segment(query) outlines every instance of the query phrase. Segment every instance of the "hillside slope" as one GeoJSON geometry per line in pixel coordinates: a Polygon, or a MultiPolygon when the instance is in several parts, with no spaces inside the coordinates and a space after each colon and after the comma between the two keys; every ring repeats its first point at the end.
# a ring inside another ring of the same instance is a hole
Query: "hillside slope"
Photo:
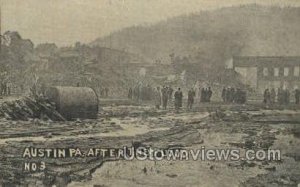
{"type": "Polygon", "coordinates": [[[299,20],[300,16],[300,8],[284,7],[267,7],[256,5],[244,5],[246,6],[223,8],[218,10],[202,12],[196,14],[186,15],[167,20],[151,26],[137,26],[124,29],[114,33],[109,36],[95,40],[91,45],[115,48],[124,50],[141,55],[148,59],[156,60],[159,59],[164,63],[170,62],[169,54],[173,53],[177,56],[185,56],[189,57],[190,61],[207,64],[216,67],[217,64],[220,67],[224,65],[224,61],[234,55],[265,55],[269,56],[280,55],[289,55],[291,56],[300,54],[300,24],[299,20]]]}

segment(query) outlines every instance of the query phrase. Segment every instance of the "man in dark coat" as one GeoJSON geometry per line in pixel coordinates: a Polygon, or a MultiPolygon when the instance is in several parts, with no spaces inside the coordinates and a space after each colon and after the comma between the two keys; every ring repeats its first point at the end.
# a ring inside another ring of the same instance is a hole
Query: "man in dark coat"
{"type": "Polygon", "coordinates": [[[229,103],[230,103],[231,95],[230,97],[231,92],[231,88],[229,86],[226,90],[225,94],[226,102],[229,103]]]}
{"type": "Polygon", "coordinates": [[[224,87],[222,91],[222,95],[221,95],[223,102],[226,102],[226,88],[224,87]]]}
{"type": "Polygon", "coordinates": [[[170,102],[172,99],[173,91],[174,91],[172,87],[170,87],[172,86],[168,87],[168,96],[170,102]]]}
{"type": "Polygon", "coordinates": [[[155,89],[154,96],[154,103],[156,108],[159,109],[161,104],[161,94],[160,87],[158,87],[155,89]]]}
{"type": "Polygon", "coordinates": [[[182,92],[180,88],[179,87],[177,91],[176,91],[174,95],[175,101],[175,108],[177,112],[182,106],[182,100],[183,96],[182,92]]]}
{"type": "Polygon", "coordinates": [[[132,99],[133,93],[133,91],[131,87],[130,86],[128,93],[128,99],[132,99]]]}
{"type": "Polygon", "coordinates": [[[299,104],[300,92],[298,88],[296,89],[295,90],[295,103],[298,104],[299,104]]]}
{"type": "Polygon", "coordinates": [[[277,97],[277,101],[279,104],[283,104],[283,92],[282,88],[278,88],[277,97]]]}
{"type": "Polygon", "coordinates": [[[240,104],[241,102],[241,94],[242,96],[241,91],[239,88],[237,88],[234,95],[234,103],[236,103],[240,104]]]}
{"type": "Polygon", "coordinates": [[[205,102],[206,95],[205,88],[202,88],[201,91],[200,102],[205,102]]]}
{"type": "Polygon", "coordinates": [[[188,102],[187,107],[188,109],[192,109],[192,106],[194,102],[195,92],[192,87],[188,92],[188,102]]]}
{"type": "Polygon", "coordinates": [[[244,104],[246,101],[246,92],[242,90],[239,88],[237,88],[235,92],[234,101],[236,103],[240,104],[244,104]]]}
{"type": "Polygon", "coordinates": [[[233,103],[234,102],[234,98],[236,90],[235,88],[231,88],[230,91],[230,102],[233,103]]]}
{"type": "Polygon", "coordinates": [[[271,99],[270,100],[272,104],[274,104],[276,99],[276,93],[274,88],[272,88],[270,93],[270,97],[271,99]]]}
{"type": "Polygon", "coordinates": [[[264,92],[264,101],[262,101],[266,104],[270,104],[271,97],[269,89],[266,89],[264,92]]]}
{"type": "Polygon", "coordinates": [[[207,91],[207,102],[210,102],[211,100],[212,95],[213,93],[211,89],[211,87],[209,87],[207,91]]]}
{"type": "Polygon", "coordinates": [[[286,89],[284,93],[285,104],[289,105],[288,104],[290,103],[290,93],[288,89],[286,89]]]}
{"type": "Polygon", "coordinates": [[[167,108],[168,98],[168,88],[164,86],[161,91],[162,93],[162,97],[163,109],[166,109],[167,108]]]}

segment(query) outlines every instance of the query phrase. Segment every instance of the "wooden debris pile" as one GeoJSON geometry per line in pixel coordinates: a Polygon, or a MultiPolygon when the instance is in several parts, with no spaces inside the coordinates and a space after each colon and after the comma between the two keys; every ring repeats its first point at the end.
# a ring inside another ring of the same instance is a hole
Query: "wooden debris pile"
{"type": "Polygon", "coordinates": [[[53,121],[65,121],[65,118],[59,113],[57,111],[54,104],[49,102],[48,100],[44,98],[32,97],[23,97],[23,98],[11,101],[7,101],[3,102],[0,106],[0,117],[3,117],[9,120],[24,120],[26,121],[32,119],[52,120],[53,121]]]}

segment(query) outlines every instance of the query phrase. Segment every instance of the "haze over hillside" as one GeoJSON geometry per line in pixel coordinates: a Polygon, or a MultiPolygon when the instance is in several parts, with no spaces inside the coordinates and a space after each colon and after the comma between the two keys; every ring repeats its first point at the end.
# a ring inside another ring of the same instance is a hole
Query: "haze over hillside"
{"type": "Polygon", "coordinates": [[[160,58],[163,63],[170,63],[170,54],[174,53],[177,56],[187,56],[190,62],[206,64],[216,67],[216,65],[223,67],[225,61],[235,55],[250,55],[273,56],[281,55],[290,56],[300,55],[300,24],[299,20],[300,16],[300,8],[294,7],[267,7],[253,4],[236,7],[224,8],[212,11],[205,11],[197,14],[185,15],[178,17],[153,25],[145,27],[140,26],[130,27],[114,33],[107,37],[97,39],[91,45],[103,46],[123,50],[142,55],[146,58],[155,61],[160,58]]]}

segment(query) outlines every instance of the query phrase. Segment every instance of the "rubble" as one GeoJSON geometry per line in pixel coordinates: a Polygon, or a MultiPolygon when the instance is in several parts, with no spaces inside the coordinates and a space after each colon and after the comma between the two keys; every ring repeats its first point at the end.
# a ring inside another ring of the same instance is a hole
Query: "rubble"
{"type": "Polygon", "coordinates": [[[54,104],[53,104],[46,99],[41,97],[36,98],[30,97],[23,97],[21,98],[16,100],[3,102],[0,107],[0,116],[5,118],[8,120],[19,120],[28,121],[34,119],[39,119],[53,121],[65,121],[65,119],[61,114],[56,111],[54,104]]]}
{"type": "MultiPolygon", "coordinates": [[[[245,111],[241,113],[233,111],[225,111],[227,120],[214,120],[206,112],[194,113],[182,111],[179,115],[169,111],[153,111],[150,107],[130,106],[118,106],[114,107],[104,107],[103,113],[108,115],[101,115],[95,120],[86,120],[69,121],[61,123],[54,121],[49,124],[42,124],[43,120],[30,118],[30,120],[22,122],[4,121],[2,126],[4,131],[0,133],[2,140],[0,155],[7,160],[0,159],[0,163],[17,163],[13,165],[9,164],[4,165],[2,173],[4,183],[10,184],[9,178],[15,179],[22,173],[18,164],[24,163],[24,159],[20,157],[14,157],[10,155],[21,155],[23,148],[29,145],[36,147],[56,147],[58,143],[62,147],[71,147],[75,145],[84,150],[88,148],[101,146],[106,147],[137,147],[142,146],[163,149],[198,149],[204,146],[209,149],[230,148],[237,148],[242,150],[253,149],[283,149],[291,140],[297,147],[298,139],[293,132],[299,132],[299,126],[292,123],[277,123],[272,120],[261,123],[255,122],[263,115],[268,118],[274,114],[263,111],[245,111]],[[281,136],[290,136],[282,145],[281,136]],[[250,116],[249,121],[239,116],[250,116]],[[128,114],[125,118],[123,111],[128,110],[128,114]],[[148,118],[144,119],[144,113],[149,114],[148,118]],[[134,131],[139,133],[130,133],[134,131]]],[[[47,172],[36,178],[49,186],[58,185],[82,186],[83,181],[92,185],[97,184],[122,186],[123,182],[127,184],[133,184],[139,180],[147,186],[156,186],[157,177],[164,177],[164,186],[179,184],[188,177],[183,173],[192,172],[198,169],[199,174],[196,179],[191,178],[190,185],[197,185],[198,179],[205,179],[220,173],[219,177],[229,184],[233,181],[241,186],[259,186],[276,184],[278,186],[291,186],[299,183],[299,163],[296,158],[298,150],[291,147],[282,153],[283,158],[282,162],[272,161],[239,161],[217,162],[210,163],[189,161],[179,162],[148,162],[134,161],[130,162],[119,160],[109,160],[98,158],[56,159],[43,159],[47,164],[47,172]],[[120,184],[116,182],[121,174],[123,178],[120,184]],[[231,176],[242,176],[243,181],[231,176]],[[282,180],[276,181],[276,179],[283,174],[282,180]],[[61,181],[64,175],[68,175],[65,181],[61,181]],[[105,172],[110,171],[108,176],[105,172]],[[106,181],[115,181],[110,183],[106,181]]],[[[33,183],[18,177],[23,186],[33,183]]],[[[215,186],[220,183],[208,179],[209,186],[215,186]]],[[[284,112],[275,115],[288,116],[284,112]]],[[[33,180],[33,175],[27,175],[26,177],[33,180]]],[[[193,176],[194,172],[188,175],[193,176]]]]}

